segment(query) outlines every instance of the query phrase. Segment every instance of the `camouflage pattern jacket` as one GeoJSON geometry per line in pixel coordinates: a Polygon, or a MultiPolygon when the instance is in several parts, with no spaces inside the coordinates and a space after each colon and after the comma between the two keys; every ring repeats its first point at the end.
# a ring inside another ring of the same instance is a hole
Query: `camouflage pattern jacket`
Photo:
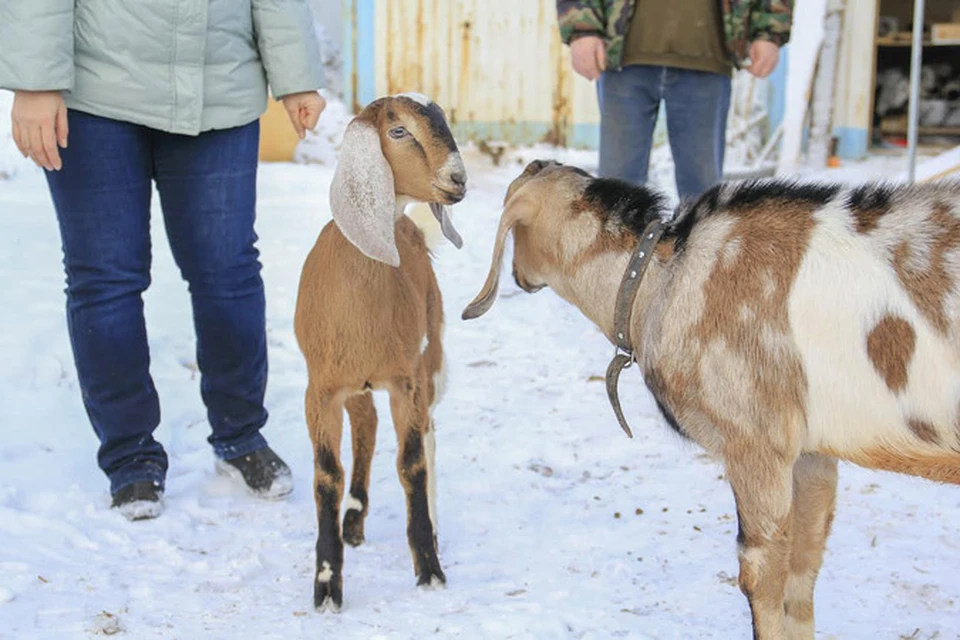
{"type": "MultiPolygon", "coordinates": [[[[748,57],[749,44],[755,40],[767,40],[781,47],[789,40],[791,28],[793,0],[716,0],[721,2],[726,47],[732,61],[738,68],[744,66],[748,57]]],[[[606,40],[608,69],[620,70],[625,37],[638,0],[557,0],[557,10],[562,41],[567,44],[581,36],[597,36],[606,40]]]]}

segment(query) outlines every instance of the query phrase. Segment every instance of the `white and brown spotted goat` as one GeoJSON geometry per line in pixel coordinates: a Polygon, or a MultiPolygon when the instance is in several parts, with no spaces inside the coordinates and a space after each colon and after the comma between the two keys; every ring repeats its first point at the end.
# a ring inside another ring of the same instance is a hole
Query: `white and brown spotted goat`
{"type": "MultiPolygon", "coordinates": [[[[900,472],[949,483],[960,483],[960,183],[919,186],[870,185],[847,188],[774,182],[719,185],[679,211],[658,242],[633,304],[628,336],[647,385],[670,424],[722,460],[736,499],[739,522],[740,587],[749,600],[756,638],[814,638],[813,591],[834,512],[838,457],[869,468],[900,472]]],[[[661,215],[660,200],[649,191],[612,180],[596,179],[576,168],[536,160],[510,186],[495,243],[493,263],[483,290],[464,312],[465,319],[483,314],[494,304],[505,239],[514,231],[514,280],[527,292],[546,285],[577,306],[614,341],[615,300],[629,260],[648,224],[661,215]]]]}
{"type": "Polygon", "coordinates": [[[330,193],[333,220],[323,228],[302,269],[295,319],[295,332],[310,375],[305,400],[306,418],[315,454],[315,497],[319,529],[316,550],[315,607],[339,610],[342,604],[343,541],[355,546],[364,541],[364,519],[368,511],[368,490],[377,423],[371,390],[387,389],[398,443],[397,467],[406,496],[408,520],[407,533],[418,584],[436,586],[445,583],[437,549],[434,491],[434,436],[432,410],[442,390],[443,370],[441,297],[422,232],[402,211],[412,201],[429,202],[447,237],[459,247],[460,241],[442,205],[459,202],[465,195],[466,173],[441,107],[418,94],[404,94],[372,102],[348,124],[330,193]],[[339,510],[344,488],[344,474],[340,459],[344,407],[350,416],[354,465],[341,536],[339,510]]]}

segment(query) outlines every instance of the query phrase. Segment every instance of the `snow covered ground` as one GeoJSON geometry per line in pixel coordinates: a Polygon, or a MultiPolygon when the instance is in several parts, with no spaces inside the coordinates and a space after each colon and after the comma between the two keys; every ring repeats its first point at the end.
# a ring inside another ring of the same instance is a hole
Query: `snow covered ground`
{"type": "MultiPolygon", "coordinates": [[[[611,346],[580,314],[548,291],[526,296],[505,275],[499,304],[483,319],[464,323],[458,315],[483,282],[505,185],[536,155],[556,155],[595,170],[594,154],[536,149],[514,154],[499,168],[477,152],[467,152],[471,194],[453,212],[466,247],[441,246],[435,263],[444,297],[449,387],[436,413],[440,553],[450,583],[444,591],[415,589],[388,410],[380,397],[381,433],[374,462],[366,545],[345,551],[345,610],[339,615],[318,615],[312,608],[315,520],[311,489],[312,459],[301,407],[306,372],[291,329],[300,265],[329,214],[326,201],[331,165],[266,165],[261,168],[258,229],[267,289],[270,364],[268,440],[293,466],[297,490],[284,503],[261,503],[215,473],[198,389],[188,297],[171,258],[155,205],[153,285],[146,297],[154,376],[162,399],[163,423],[157,434],[172,458],[164,515],[156,521],[130,523],[108,508],[107,484],[95,464],[96,440],[83,413],[63,318],[63,279],[56,222],[41,174],[5,152],[0,134],[0,166],[16,168],[14,178],[0,181],[0,400],[5,412],[0,442],[0,638],[69,638],[118,633],[133,638],[335,637],[340,638],[749,638],[747,603],[736,587],[734,502],[719,467],[664,426],[634,369],[623,375],[624,404],[637,438],[628,441],[619,431],[600,382],[611,346]]],[[[836,523],[817,592],[817,625],[822,638],[960,638],[960,492],[951,487],[843,466],[836,523]]],[[[856,178],[892,170],[881,162],[847,169],[856,178]]]]}

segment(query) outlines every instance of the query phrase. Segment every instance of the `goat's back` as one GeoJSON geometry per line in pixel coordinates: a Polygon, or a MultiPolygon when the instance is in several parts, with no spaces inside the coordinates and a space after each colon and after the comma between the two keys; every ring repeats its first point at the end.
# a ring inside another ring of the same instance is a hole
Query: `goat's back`
{"type": "Polygon", "coordinates": [[[677,223],[679,250],[666,273],[667,292],[656,321],[656,351],[666,363],[656,375],[685,381],[687,397],[701,397],[698,415],[748,429],[775,422],[788,423],[783,446],[797,441],[803,450],[827,453],[865,465],[960,483],[960,184],[901,187],[875,185],[849,188],[761,183],[719,187],[686,214],[695,218],[677,223]]]}
{"type": "Polygon", "coordinates": [[[431,339],[438,342],[443,310],[439,290],[422,234],[411,220],[401,215],[396,224],[396,243],[401,261],[399,269],[368,258],[351,245],[333,221],[325,226],[305,262],[301,276],[295,319],[296,335],[310,371],[311,379],[336,381],[348,387],[379,386],[393,377],[411,374],[410,367],[431,339]]]}

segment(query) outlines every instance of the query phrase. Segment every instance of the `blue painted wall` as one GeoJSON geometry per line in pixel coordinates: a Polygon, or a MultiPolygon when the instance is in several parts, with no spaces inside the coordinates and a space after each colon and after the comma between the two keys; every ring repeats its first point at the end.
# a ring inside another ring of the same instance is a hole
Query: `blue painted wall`
{"type": "Polygon", "coordinates": [[[347,105],[363,106],[376,99],[375,80],[375,0],[345,0],[343,19],[343,74],[344,100],[347,105]]]}

